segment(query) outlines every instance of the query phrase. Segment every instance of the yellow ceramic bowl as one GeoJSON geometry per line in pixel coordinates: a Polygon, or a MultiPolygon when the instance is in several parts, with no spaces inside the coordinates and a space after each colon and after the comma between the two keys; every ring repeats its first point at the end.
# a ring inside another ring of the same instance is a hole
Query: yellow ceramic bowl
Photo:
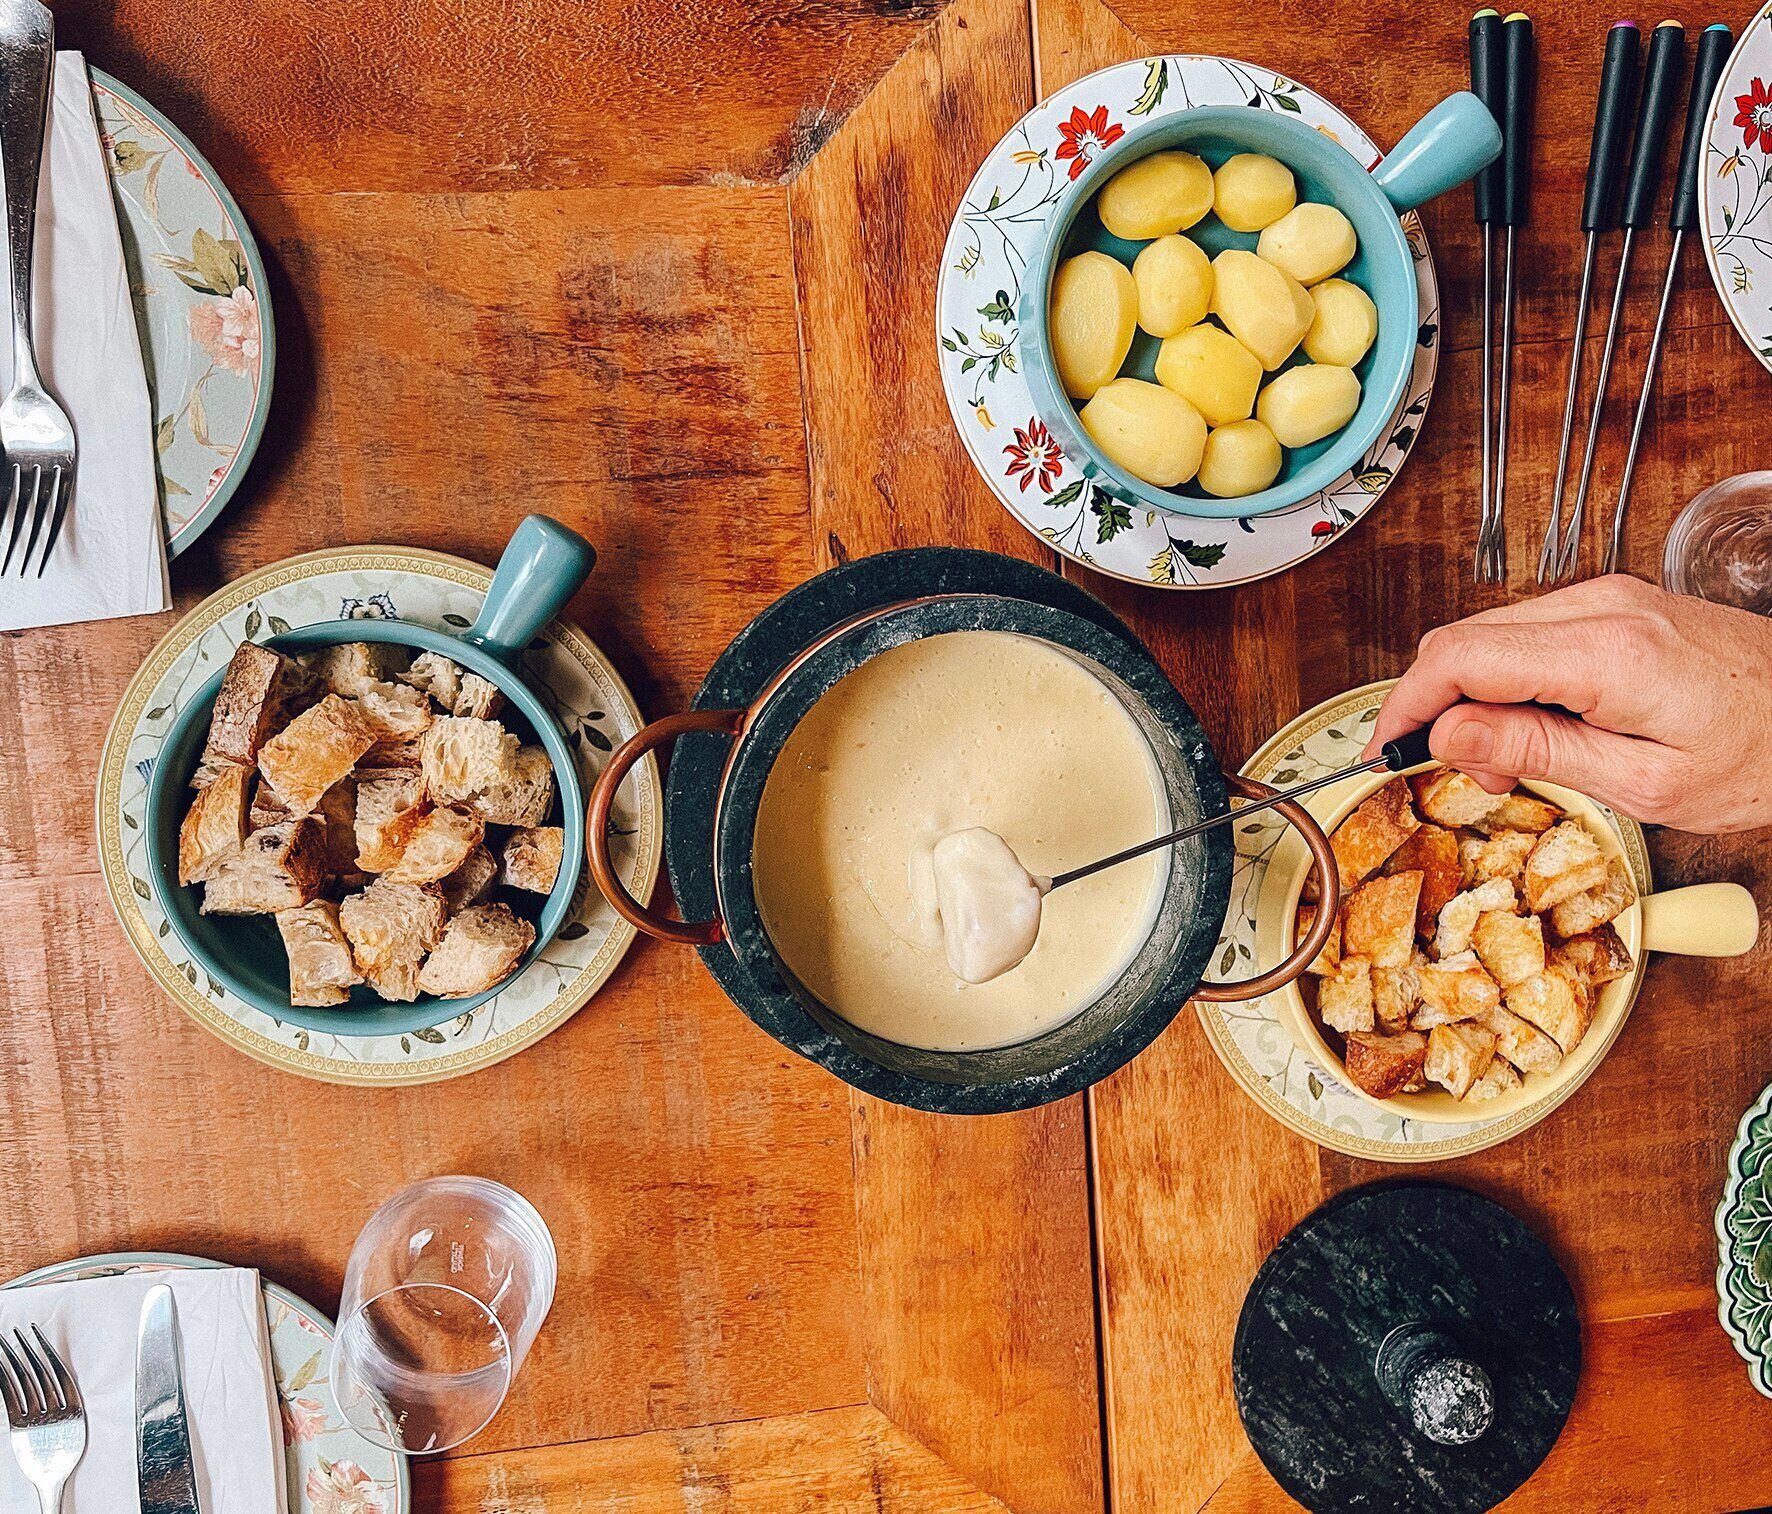
{"type": "MultiPolygon", "coordinates": [[[[1605,811],[1584,795],[1553,784],[1532,782],[1519,787],[1552,803],[1585,825],[1609,856],[1622,861],[1638,886],[1640,898],[1612,923],[1635,961],[1632,972],[1600,988],[1590,1030],[1552,1072],[1523,1074],[1521,1087],[1488,1101],[1458,1101],[1440,1087],[1385,1099],[1373,1098],[1354,1084],[1304,999],[1298,981],[1275,992],[1279,1020],[1297,1045],[1362,1100],[1407,1119],[1442,1125],[1494,1120],[1541,1103],[1546,1113],[1575,1091],[1600,1062],[1621,1030],[1638,991],[1647,952],[1719,957],[1744,954],[1758,937],[1759,916],[1752,894],[1733,883],[1704,883],[1657,894],[1646,890],[1647,864],[1639,828],[1627,821],[1633,845],[1627,846],[1605,811]]],[[[1296,916],[1309,867],[1308,853],[1290,829],[1278,844],[1264,881],[1257,912],[1258,955],[1261,961],[1280,961],[1293,941],[1296,916]]],[[[1392,777],[1378,773],[1335,784],[1303,802],[1330,834],[1363,802],[1392,777]]]]}

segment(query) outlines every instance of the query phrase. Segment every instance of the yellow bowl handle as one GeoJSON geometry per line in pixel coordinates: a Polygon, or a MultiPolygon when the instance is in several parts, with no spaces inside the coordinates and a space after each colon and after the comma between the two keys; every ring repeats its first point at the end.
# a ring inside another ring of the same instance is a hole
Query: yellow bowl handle
{"type": "Polygon", "coordinates": [[[1752,948],[1759,934],[1759,913],[1753,895],[1737,883],[1713,882],[1679,888],[1643,897],[1643,946],[1649,951],[1704,957],[1728,957],[1744,954],[1752,948]]]}

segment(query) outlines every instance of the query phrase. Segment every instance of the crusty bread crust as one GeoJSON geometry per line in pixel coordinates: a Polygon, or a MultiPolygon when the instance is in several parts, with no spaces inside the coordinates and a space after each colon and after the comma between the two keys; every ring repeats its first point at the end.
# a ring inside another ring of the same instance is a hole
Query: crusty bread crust
{"type": "Polygon", "coordinates": [[[229,764],[218,770],[213,780],[196,794],[181,824],[178,851],[178,880],[182,886],[204,879],[229,856],[235,855],[248,833],[249,796],[256,774],[251,767],[229,764]]]}

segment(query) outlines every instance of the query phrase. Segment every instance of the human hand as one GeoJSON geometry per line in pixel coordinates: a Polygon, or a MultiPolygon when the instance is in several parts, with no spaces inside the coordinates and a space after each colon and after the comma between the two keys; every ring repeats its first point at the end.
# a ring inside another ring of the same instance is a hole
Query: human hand
{"type": "Polygon", "coordinates": [[[1438,628],[1423,638],[1416,661],[1387,697],[1365,754],[1375,756],[1382,743],[1431,724],[1430,750],[1498,793],[1520,778],[1548,780],[1578,790],[1638,820],[1704,833],[1746,830],[1772,822],[1772,619],[1668,592],[1631,577],[1609,575],[1438,628]]]}

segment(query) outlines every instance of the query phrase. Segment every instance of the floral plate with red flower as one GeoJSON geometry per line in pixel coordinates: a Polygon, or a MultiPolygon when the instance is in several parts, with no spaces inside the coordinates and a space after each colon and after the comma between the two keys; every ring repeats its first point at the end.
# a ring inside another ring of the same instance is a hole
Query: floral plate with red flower
{"type": "MultiPolygon", "coordinates": [[[[338,1415],[329,1384],[329,1356],[336,1327],[327,1316],[275,1283],[261,1278],[273,1367],[282,1420],[288,1514],[407,1514],[412,1505],[406,1458],[363,1439],[338,1415]]],[[[3,1285],[9,1288],[131,1273],[221,1267],[229,1264],[198,1257],[168,1253],[129,1252],[86,1257],[44,1267],[3,1285]]]]}
{"type": "Polygon", "coordinates": [[[1326,547],[1378,503],[1417,439],[1434,381],[1438,358],[1439,296],[1431,256],[1417,215],[1403,216],[1419,288],[1421,323],[1410,385],[1390,425],[1359,466],[1315,496],[1250,520],[1216,520],[1132,508],[1099,492],[1071,466],[1033,409],[1025,380],[1015,366],[1016,310],[1023,274],[1064,187],[1134,124],[1198,106],[1236,104],[1292,114],[1339,142],[1369,167],[1381,156],[1367,135],[1326,100],[1281,74],[1226,58],[1173,54],[1112,66],[1068,85],[1031,111],[990,151],[961,201],[945,245],[937,295],[937,333],[944,390],[957,428],[976,467],[1008,511],[1061,555],[1123,580],[1178,589],[1218,588],[1252,581],[1284,571],[1326,547]]]}
{"type": "Polygon", "coordinates": [[[244,216],[216,172],[177,128],[131,89],[95,68],[90,70],[93,100],[112,184],[153,407],[161,503],[168,557],[175,557],[192,544],[233,496],[262,437],[270,399],[275,343],[264,265],[244,216]]]}
{"type": "Polygon", "coordinates": [[[1766,6],[1745,28],[1724,70],[1708,111],[1702,193],[1699,197],[1700,226],[1710,274],[1734,326],[1765,366],[1772,370],[1772,5],[1766,6]]]}

